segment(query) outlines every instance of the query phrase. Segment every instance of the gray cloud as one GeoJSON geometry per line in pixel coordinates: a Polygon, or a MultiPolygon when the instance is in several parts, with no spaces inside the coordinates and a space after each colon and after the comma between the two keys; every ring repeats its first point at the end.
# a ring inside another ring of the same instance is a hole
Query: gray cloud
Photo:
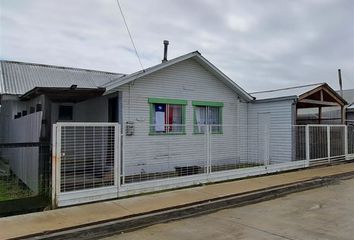
{"type": "MultiPolygon", "coordinates": [[[[342,68],[345,88],[354,88],[354,2],[350,0],[251,0],[245,1],[225,0],[221,1],[207,0],[148,0],[144,1],[120,0],[135,41],[145,67],[159,63],[162,55],[162,40],[166,39],[170,40],[169,59],[193,51],[198,50],[207,58],[246,90],[251,91],[317,82],[327,82],[337,89],[337,68],[342,68]]],[[[5,59],[43,63],[127,73],[139,70],[139,65],[132,48],[115,0],[65,0],[57,1],[35,0],[1,0],[0,58],[5,59]]]]}

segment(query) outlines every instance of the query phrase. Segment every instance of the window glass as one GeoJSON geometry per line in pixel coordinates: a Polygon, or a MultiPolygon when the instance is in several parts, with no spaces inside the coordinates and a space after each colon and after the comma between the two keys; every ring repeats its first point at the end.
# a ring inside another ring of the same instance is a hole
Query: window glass
{"type": "Polygon", "coordinates": [[[59,105],[59,113],[58,120],[61,121],[69,121],[73,120],[73,106],[65,106],[61,105],[60,107],[59,105]]]}
{"type": "Polygon", "coordinates": [[[182,111],[183,106],[181,105],[163,104],[153,104],[153,110],[154,112],[152,117],[154,126],[153,125],[153,130],[156,132],[162,133],[167,132],[173,132],[178,133],[183,132],[183,116],[182,111]]]}
{"type": "Polygon", "coordinates": [[[222,107],[201,106],[195,106],[194,109],[195,119],[195,123],[194,132],[197,133],[205,133],[207,125],[211,125],[211,132],[214,133],[220,133],[222,130],[221,113],[222,115],[221,108],[222,107]]]}

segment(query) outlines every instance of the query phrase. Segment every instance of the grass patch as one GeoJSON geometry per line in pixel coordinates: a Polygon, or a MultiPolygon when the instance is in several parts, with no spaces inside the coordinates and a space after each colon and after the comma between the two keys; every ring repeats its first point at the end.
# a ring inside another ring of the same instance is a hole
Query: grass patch
{"type": "Polygon", "coordinates": [[[0,201],[4,201],[9,200],[21,198],[28,197],[33,195],[32,191],[27,188],[28,187],[23,186],[24,184],[14,177],[7,176],[5,177],[0,177],[0,201]]]}

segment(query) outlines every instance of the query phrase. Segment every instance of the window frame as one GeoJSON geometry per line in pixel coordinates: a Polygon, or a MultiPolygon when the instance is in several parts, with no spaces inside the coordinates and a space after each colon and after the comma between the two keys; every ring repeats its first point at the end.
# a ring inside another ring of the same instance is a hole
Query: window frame
{"type": "Polygon", "coordinates": [[[189,102],[187,100],[179,99],[158,98],[157,98],[148,98],[149,110],[150,114],[149,119],[149,135],[155,135],[159,136],[168,135],[186,135],[186,129],[185,125],[186,121],[186,106],[189,102]],[[182,131],[180,132],[156,132],[153,127],[154,122],[153,121],[155,110],[154,104],[166,104],[166,109],[168,105],[181,105],[182,109],[182,131]]]}
{"type": "MultiPolygon", "coordinates": [[[[204,101],[192,101],[193,111],[193,134],[205,134],[205,132],[198,132],[196,126],[197,126],[196,117],[196,107],[205,107],[207,112],[209,107],[218,107],[219,109],[219,116],[220,126],[220,130],[218,131],[211,131],[211,134],[223,134],[223,111],[224,103],[222,102],[204,101]]],[[[205,124],[209,126],[211,125],[209,124],[205,124]]]]}

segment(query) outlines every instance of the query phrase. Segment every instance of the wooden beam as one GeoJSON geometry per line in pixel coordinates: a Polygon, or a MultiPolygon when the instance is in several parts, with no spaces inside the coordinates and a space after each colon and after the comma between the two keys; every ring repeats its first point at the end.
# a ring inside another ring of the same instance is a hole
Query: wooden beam
{"type": "Polygon", "coordinates": [[[299,96],[299,100],[301,100],[305,99],[309,96],[317,92],[318,91],[322,91],[324,94],[324,92],[331,96],[335,101],[337,101],[339,106],[344,106],[344,105],[343,101],[339,98],[337,96],[338,96],[340,96],[337,93],[334,93],[329,89],[327,88],[331,88],[326,84],[324,84],[320,86],[315,88],[314,89],[307,92],[299,96]]]}
{"type": "Polygon", "coordinates": [[[325,106],[342,106],[339,103],[335,102],[322,101],[318,100],[307,99],[304,99],[297,101],[303,103],[315,104],[325,106]]]}
{"type": "Polygon", "coordinates": [[[330,91],[328,89],[324,88],[323,89],[324,91],[337,101],[340,106],[344,106],[344,103],[341,101],[343,100],[341,100],[330,91]]]}
{"type": "Polygon", "coordinates": [[[310,91],[300,95],[299,98],[299,99],[303,99],[309,96],[322,89],[323,89],[323,85],[319,86],[311,90],[310,91]]]}
{"type": "Polygon", "coordinates": [[[319,124],[321,124],[322,116],[322,107],[321,106],[319,107],[318,108],[319,122],[319,124]]]}

